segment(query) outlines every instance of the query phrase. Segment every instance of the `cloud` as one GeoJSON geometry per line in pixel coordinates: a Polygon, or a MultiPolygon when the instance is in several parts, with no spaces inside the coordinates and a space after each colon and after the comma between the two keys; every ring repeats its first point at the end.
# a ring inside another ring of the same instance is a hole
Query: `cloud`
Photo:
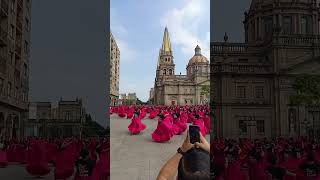
{"type": "Polygon", "coordinates": [[[121,39],[116,39],[117,44],[120,50],[120,60],[121,58],[120,64],[125,63],[125,64],[134,62],[134,58],[135,60],[138,55],[138,52],[130,47],[128,43],[125,40],[121,39]]]}
{"type": "Polygon", "coordinates": [[[171,9],[165,14],[161,20],[162,26],[167,26],[169,31],[172,43],[176,45],[181,48],[182,53],[189,56],[192,56],[194,52],[193,50],[198,43],[202,49],[202,53],[209,58],[209,52],[210,34],[209,30],[210,18],[210,11],[209,0],[191,0],[185,1],[184,6],[180,8],[175,8],[171,9]]]}
{"type": "Polygon", "coordinates": [[[137,57],[138,53],[136,50],[129,46],[128,40],[127,39],[129,34],[127,28],[123,25],[118,22],[120,22],[117,14],[117,10],[115,8],[111,8],[111,15],[110,13],[111,19],[110,23],[111,29],[111,31],[120,50],[120,56],[121,60],[120,62],[121,64],[126,63],[131,63],[135,61],[133,60],[137,57]]]}

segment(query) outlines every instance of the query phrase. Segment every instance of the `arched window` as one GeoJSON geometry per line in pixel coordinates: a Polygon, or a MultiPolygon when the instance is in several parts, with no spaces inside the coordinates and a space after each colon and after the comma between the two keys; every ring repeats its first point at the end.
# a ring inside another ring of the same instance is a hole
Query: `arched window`
{"type": "Polygon", "coordinates": [[[172,69],[169,70],[169,75],[172,75],[172,69]]]}
{"type": "Polygon", "coordinates": [[[166,69],[163,70],[163,71],[164,76],[165,75],[167,74],[166,69]]]}

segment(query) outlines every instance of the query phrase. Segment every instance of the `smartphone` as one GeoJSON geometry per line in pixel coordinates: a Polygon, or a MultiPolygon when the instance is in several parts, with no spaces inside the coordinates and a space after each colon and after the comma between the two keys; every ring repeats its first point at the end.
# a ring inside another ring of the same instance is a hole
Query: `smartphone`
{"type": "Polygon", "coordinates": [[[200,142],[200,131],[199,126],[195,125],[191,125],[190,124],[189,129],[190,143],[193,144],[196,142],[200,142]]]}

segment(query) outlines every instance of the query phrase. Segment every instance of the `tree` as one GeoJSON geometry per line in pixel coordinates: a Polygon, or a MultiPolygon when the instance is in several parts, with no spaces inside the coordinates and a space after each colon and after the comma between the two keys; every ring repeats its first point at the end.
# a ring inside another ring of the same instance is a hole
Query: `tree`
{"type": "Polygon", "coordinates": [[[199,94],[203,95],[207,95],[206,96],[210,95],[210,86],[208,85],[203,85],[201,88],[201,93],[199,94]]]}
{"type": "Polygon", "coordinates": [[[203,85],[202,87],[201,85],[201,90],[200,95],[205,96],[206,96],[206,100],[205,98],[206,104],[208,102],[208,98],[210,95],[210,86],[208,85],[203,85]]]}
{"type": "Polygon", "coordinates": [[[294,95],[290,96],[290,105],[296,106],[300,106],[303,105],[309,107],[320,107],[320,75],[302,75],[304,76],[297,77],[294,82],[293,85],[293,89],[296,91],[296,95],[294,95]]]}
{"type": "MultiPolygon", "coordinates": [[[[293,84],[293,88],[296,92],[296,95],[294,95],[290,96],[290,106],[303,106],[307,107],[320,108],[320,75],[304,75],[296,78],[293,84]]],[[[312,135],[311,136],[315,137],[314,117],[313,119],[312,127],[311,131],[312,135]]],[[[310,130],[308,126],[306,128],[308,132],[310,130]]],[[[306,122],[308,122],[307,119],[306,122]]]]}

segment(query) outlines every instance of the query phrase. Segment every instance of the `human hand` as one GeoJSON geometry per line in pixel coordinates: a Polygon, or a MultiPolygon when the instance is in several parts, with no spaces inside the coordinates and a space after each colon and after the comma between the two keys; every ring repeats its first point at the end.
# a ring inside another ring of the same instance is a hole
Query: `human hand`
{"type": "Polygon", "coordinates": [[[190,143],[189,129],[187,132],[187,135],[181,147],[181,149],[183,152],[187,152],[189,150],[194,147],[194,145],[190,143]]]}
{"type": "Polygon", "coordinates": [[[207,141],[202,135],[199,131],[200,135],[200,143],[198,142],[195,143],[195,147],[198,148],[200,148],[210,153],[210,145],[207,141]]]}

